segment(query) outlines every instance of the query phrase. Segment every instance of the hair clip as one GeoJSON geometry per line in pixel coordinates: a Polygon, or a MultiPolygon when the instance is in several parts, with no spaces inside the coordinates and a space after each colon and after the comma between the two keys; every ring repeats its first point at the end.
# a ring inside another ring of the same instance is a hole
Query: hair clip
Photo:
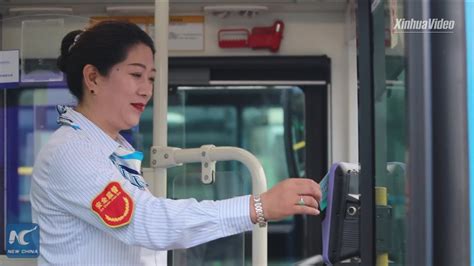
{"type": "Polygon", "coordinates": [[[72,51],[71,50],[76,44],[80,37],[82,33],[83,32],[79,33],[75,36],[74,41],[70,46],[68,49],[68,52],[72,51]]]}

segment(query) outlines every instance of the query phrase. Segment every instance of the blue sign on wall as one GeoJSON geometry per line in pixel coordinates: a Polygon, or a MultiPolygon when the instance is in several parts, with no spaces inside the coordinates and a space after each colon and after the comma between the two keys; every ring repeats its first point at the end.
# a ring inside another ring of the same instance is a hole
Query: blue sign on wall
{"type": "Polygon", "coordinates": [[[6,253],[7,257],[12,258],[35,258],[39,256],[40,248],[39,228],[38,224],[30,223],[23,224],[7,224],[6,231],[6,253]]]}

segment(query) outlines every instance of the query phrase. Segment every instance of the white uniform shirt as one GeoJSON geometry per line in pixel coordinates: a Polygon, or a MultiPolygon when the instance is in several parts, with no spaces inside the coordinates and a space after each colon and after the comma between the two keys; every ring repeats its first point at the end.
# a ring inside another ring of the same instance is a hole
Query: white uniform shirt
{"type": "Polygon", "coordinates": [[[93,123],[79,113],[69,108],[66,115],[81,129],[75,129],[69,126],[61,126],[50,138],[37,157],[32,177],[31,198],[33,222],[38,223],[40,227],[40,255],[38,265],[165,265],[166,261],[161,260],[156,251],[187,248],[219,238],[251,230],[253,226],[249,213],[249,196],[243,196],[221,201],[197,201],[193,199],[175,200],[154,197],[148,190],[139,189],[122,176],[109,157],[121,145],[129,149],[133,149],[122,136],[117,143],[93,123]],[[92,201],[112,181],[118,181],[134,202],[134,211],[130,224],[115,228],[108,227],[91,208],[92,201]]]}

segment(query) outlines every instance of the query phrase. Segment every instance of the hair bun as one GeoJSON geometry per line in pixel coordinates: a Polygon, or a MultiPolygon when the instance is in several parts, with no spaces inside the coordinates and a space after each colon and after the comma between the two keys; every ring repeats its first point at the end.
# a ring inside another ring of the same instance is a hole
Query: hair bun
{"type": "Polygon", "coordinates": [[[67,63],[67,59],[70,53],[70,48],[73,44],[77,35],[81,34],[84,31],[80,30],[76,30],[69,32],[63,39],[61,43],[60,54],[60,55],[57,60],[57,67],[63,72],[67,71],[66,70],[67,63]]]}

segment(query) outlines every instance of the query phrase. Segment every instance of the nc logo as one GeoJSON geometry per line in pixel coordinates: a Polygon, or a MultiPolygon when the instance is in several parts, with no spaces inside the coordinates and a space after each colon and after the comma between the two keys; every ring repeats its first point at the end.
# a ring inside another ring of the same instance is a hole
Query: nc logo
{"type": "Polygon", "coordinates": [[[15,238],[21,246],[24,246],[29,244],[30,243],[25,240],[25,236],[30,233],[34,231],[39,227],[37,226],[36,225],[33,229],[27,230],[21,230],[17,235],[17,232],[13,230],[10,233],[9,240],[9,244],[13,244],[15,242],[15,238]]]}
{"type": "Polygon", "coordinates": [[[39,236],[40,231],[38,225],[33,223],[29,223],[25,224],[7,224],[6,233],[7,238],[5,242],[6,242],[6,253],[7,257],[12,258],[35,258],[39,256],[40,247],[39,246],[40,237],[39,236]]]}

